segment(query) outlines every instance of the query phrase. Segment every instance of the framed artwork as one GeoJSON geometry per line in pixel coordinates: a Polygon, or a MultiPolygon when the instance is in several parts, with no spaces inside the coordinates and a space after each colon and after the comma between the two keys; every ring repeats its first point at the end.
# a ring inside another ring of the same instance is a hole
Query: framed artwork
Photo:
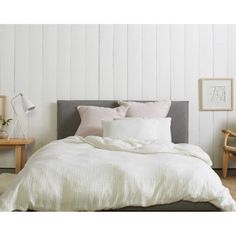
{"type": "Polygon", "coordinates": [[[7,97],[2,95],[0,95],[0,119],[4,119],[2,118],[6,119],[6,106],[7,100],[6,102],[7,97]]]}
{"type": "Polygon", "coordinates": [[[207,79],[200,79],[199,81],[200,87],[199,85],[200,110],[203,111],[229,111],[233,110],[233,79],[225,78],[220,79],[211,78],[207,79]]]}

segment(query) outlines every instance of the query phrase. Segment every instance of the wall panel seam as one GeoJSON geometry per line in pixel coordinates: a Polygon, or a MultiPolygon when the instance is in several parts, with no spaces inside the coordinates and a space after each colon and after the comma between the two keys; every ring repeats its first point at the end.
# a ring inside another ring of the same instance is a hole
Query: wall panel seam
{"type": "MultiPolygon", "coordinates": [[[[215,74],[214,70],[214,66],[215,62],[214,57],[215,51],[214,53],[215,48],[214,41],[214,25],[212,25],[212,75],[214,79],[215,74]]],[[[215,113],[213,110],[212,114],[212,118],[213,118],[212,122],[213,126],[212,139],[212,158],[213,166],[215,161],[214,147],[215,149],[214,140],[214,123],[215,113]]]]}
{"type": "Polygon", "coordinates": [[[113,79],[112,77],[113,83],[112,82],[113,91],[113,95],[112,97],[113,99],[116,98],[115,93],[115,81],[114,76],[115,78],[114,73],[114,50],[115,52],[114,48],[115,42],[114,36],[115,34],[114,30],[115,32],[115,27],[113,23],[112,28],[113,26],[112,39],[112,75],[113,79]]]}
{"type": "Polygon", "coordinates": [[[172,78],[173,80],[172,75],[172,68],[173,70],[172,66],[173,68],[172,57],[172,53],[173,49],[172,42],[172,26],[171,24],[169,28],[170,34],[170,43],[169,41],[170,45],[170,89],[169,87],[170,93],[170,100],[172,100],[172,78]]]}
{"type": "Polygon", "coordinates": [[[198,89],[197,94],[198,98],[197,96],[198,101],[197,103],[198,107],[198,111],[199,115],[198,120],[198,142],[200,146],[200,130],[201,132],[200,126],[201,122],[200,121],[201,114],[199,108],[199,85],[200,69],[200,25],[198,25],[198,76],[197,83],[198,89]]]}
{"type": "Polygon", "coordinates": [[[129,25],[127,25],[127,100],[129,100],[129,52],[128,48],[129,44],[128,45],[129,39],[129,25]]]}
{"type": "MultiPolygon", "coordinates": [[[[227,55],[226,60],[227,60],[226,64],[227,68],[226,67],[227,72],[226,70],[227,77],[229,77],[229,57],[228,59],[229,51],[229,29],[228,25],[226,25],[227,29],[226,27],[227,31],[226,35],[227,37],[227,47],[226,51],[227,55]]],[[[227,111],[227,123],[226,125],[228,130],[229,124],[229,111],[227,111]]]]}
{"type": "Polygon", "coordinates": [[[157,66],[158,60],[157,59],[158,59],[157,55],[158,51],[158,42],[157,44],[158,38],[158,26],[156,23],[155,27],[156,33],[156,43],[155,41],[156,45],[156,60],[155,66],[156,76],[156,100],[158,100],[158,76],[157,72],[158,70],[157,66]]]}
{"type": "Polygon", "coordinates": [[[101,41],[100,36],[101,38],[100,29],[100,23],[98,26],[98,89],[97,87],[98,91],[98,100],[100,100],[100,96],[101,98],[100,93],[101,89],[100,88],[101,84],[100,83],[100,73],[101,69],[100,71],[101,62],[100,64],[101,60],[101,41]]]}
{"type": "Polygon", "coordinates": [[[183,75],[184,77],[184,100],[186,100],[186,82],[187,78],[186,77],[186,72],[185,70],[186,66],[185,68],[186,62],[186,42],[185,44],[186,38],[186,27],[184,24],[184,29],[182,30],[184,30],[183,34],[184,34],[183,40],[184,48],[183,46],[184,53],[183,51],[184,63],[183,75]]]}
{"type": "Polygon", "coordinates": [[[70,73],[69,71],[70,75],[70,78],[69,76],[70,80],[69,91],[69,96],[68,96],[71,100],[71,90],[72,84],[71,80],[72,68],[71,69],[72,65],[71,67],[72,51],[71,53],[72,49],[72,25],[70,25],[70,54],[69,58],[70,64],[70,71],[69,69],[70,73]]]}
{"type": "MultiPolygon", "coordinates": [[[[16,53],[16,25],[14,25],[14,97],[16,94],[16,85],[15,87],[16,83],[16,61],[15,57],[16,53]]],[[[15,113],[14,115],[14,120],[15,118],[15,113]]]]}

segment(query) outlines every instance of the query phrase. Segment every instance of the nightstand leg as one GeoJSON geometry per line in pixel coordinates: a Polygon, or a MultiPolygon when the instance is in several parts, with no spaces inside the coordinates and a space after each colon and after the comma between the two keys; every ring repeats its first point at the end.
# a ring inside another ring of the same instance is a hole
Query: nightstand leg
{"type": "Polygon", "coordinates": [[[23,147],[19,146],[15,146],[15,150],[16,160],[16,164],[15,173],[18,173],[21,169],[21,156],[22,158],[21,154],[22,154],[21,148],[23,147]]]}
{"type": "Polygon", "coordinates": [[[21,168],[22,170],[24,166],[26,161],[26,148],[24,144],[21,148],[21,168]]]}

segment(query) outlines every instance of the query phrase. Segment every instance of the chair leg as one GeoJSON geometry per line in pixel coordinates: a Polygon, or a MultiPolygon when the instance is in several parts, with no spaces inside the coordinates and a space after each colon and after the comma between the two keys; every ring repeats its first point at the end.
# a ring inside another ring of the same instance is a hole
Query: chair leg
{"type": "Polygon", "coordinates": [[[227,151],[224,151],[223,154],[223,177],[224,179],[227,175],[228,164],[228,160],[229,156],[227,155],[229,155],[227,151]]]}

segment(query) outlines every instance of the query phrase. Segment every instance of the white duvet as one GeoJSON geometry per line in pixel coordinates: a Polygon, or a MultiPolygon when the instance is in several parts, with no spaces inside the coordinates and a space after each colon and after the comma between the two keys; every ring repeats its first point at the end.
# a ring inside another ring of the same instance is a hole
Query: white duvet
{"type": "Polygon", "coordinates": [[[227,211],[236,211],[236,205],[227,188],[223,187],[219,178],[211,168],[210,157],[198,147],[187,144],[159,144],[153,141],[122,140],[89,136],[85,139],[78,137],[70,137],[63,140],[53,142],[44,147],[34,154],[12,184],[0,197],[0,210],[5,211],[19,210],[64,211],[92,211],[105,209],[120,208],[128,206],[147,206],[172,203],[182,200],[197,202],[209,202],[221,209],[227,211]]]}

